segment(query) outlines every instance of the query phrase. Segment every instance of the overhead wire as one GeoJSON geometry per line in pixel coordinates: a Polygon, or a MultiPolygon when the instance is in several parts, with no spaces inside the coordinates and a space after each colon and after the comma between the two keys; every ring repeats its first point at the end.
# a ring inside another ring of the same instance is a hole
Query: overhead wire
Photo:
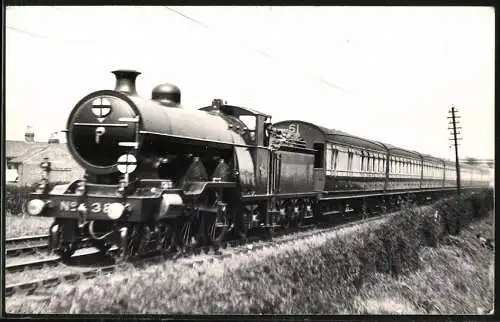
{"type": "MultiPolygon", "coordinates": [[[[178,10],[172,8],[168,6],[164,6],[164,8],[173,12],[207,29],[211,29],[208,25],[202,22],[198,19],[192,17],[178,10]]],[[[350,95],[350,92],[340,86],[331,83],[323,78],[316,75],[309,75],[313,79],[329,87],[343,92],[350,95]]],[[[260,49],[254,49],[253,51],[269,59],[274,60],[279,60],[268,53],[264,50],[260,49]]],[[[306,73],[309,74],[311,73],[306,73]]]]}
{"type": "Polygon", "coordinates": [[[6,28],[17,32],[20,33],[28,35],[32,37],[38,38],[46,40],[52,40],[51,38],[34,33],[30,31],[24,30],[26,29],[22,29],[15,27],[6,25],[6,28]]]}

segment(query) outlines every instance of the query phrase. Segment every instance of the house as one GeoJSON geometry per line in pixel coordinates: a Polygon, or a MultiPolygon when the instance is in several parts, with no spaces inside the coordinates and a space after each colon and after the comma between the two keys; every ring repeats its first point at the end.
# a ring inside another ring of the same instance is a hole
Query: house
{"type": "Polygon", "coordinates": [[[32,142],[20,141],[12,141],[6,140],[6,154],[7,162],[6,177],[8,184],[31,185],[39,181],[41,174],[40,164],[44,157],[48,157],[52,165],[52,169],[49,179],[53,182],[69,182],[78,179],[83,175],[84,171],[73,159],[65,143],[32,142]]]}

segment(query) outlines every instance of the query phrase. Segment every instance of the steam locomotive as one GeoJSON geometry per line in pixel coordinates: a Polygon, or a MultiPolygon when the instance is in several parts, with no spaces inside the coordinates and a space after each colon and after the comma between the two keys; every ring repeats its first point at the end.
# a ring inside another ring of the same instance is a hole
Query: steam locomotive
{"type": "MultiPolygon", "coordinates": [[[[269,115],[244,107],[229,105],[215,98],[211,105],[195,110],[182,107],[180,89],[171,84],[160,84],[153,89],[150,99],[139,97],[135,84],[139,72],[127,70],[113,71],[116,78],[115,90],[99,90],[84,97],[74,107],[67,122],[67,142],[70,153],[86,171],[83,177],[70,183],[49,188],[50,160],[42,162],[42,177],[38,189],[30,195],[26,208],[30,215],[55,217],[49,231],[50,249],[66,259],[84,244],[89,244],[106,253],[113,245],[118,247],[117,259],[124,260],[153,249],[161,252],[184,251],[193,244],[218,247],[229,234],[244,241],[251,232],[262,232],[271,237],[277,229],[303,225],[310,221],[347,217],[353,212],[364,214],[383,212],[408,198],[423,200],[450,193],[456,189],[455,163],[302,121],[294,120],[272,123],[269,115]]],[[[463,188],[487,187],[489,171],[485,168],[461,165],[461,181],[463,188]]]]}

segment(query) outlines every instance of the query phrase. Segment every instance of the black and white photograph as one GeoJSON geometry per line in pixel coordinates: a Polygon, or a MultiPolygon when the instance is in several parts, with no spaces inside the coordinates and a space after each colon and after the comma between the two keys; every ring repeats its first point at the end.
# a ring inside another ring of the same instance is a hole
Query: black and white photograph
{"type": "Polygon", "coordinates": [[[347,315],[494,315],[495,230],[494,191],[495,8],[484,6],[185,6],[154,5],[74,6],[20,5],[4,6],[4,87],[3,226],[3,316],[104,315],[127,317],[211,316],[331,316],[332,320],[347,315]]]}

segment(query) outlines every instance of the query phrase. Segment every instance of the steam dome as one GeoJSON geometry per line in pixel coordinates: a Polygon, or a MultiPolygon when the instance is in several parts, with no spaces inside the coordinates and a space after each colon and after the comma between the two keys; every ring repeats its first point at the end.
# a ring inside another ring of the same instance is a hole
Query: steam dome
{"type": "Polygon", "coordinates": [[[173,107],[180,107],[181,98],[181,94],[180,90],[177,86],[168,83],[164,83],[157,86],[152,90],[152,94],[151,98],[156,101],[166,106],[173,107]]]}

